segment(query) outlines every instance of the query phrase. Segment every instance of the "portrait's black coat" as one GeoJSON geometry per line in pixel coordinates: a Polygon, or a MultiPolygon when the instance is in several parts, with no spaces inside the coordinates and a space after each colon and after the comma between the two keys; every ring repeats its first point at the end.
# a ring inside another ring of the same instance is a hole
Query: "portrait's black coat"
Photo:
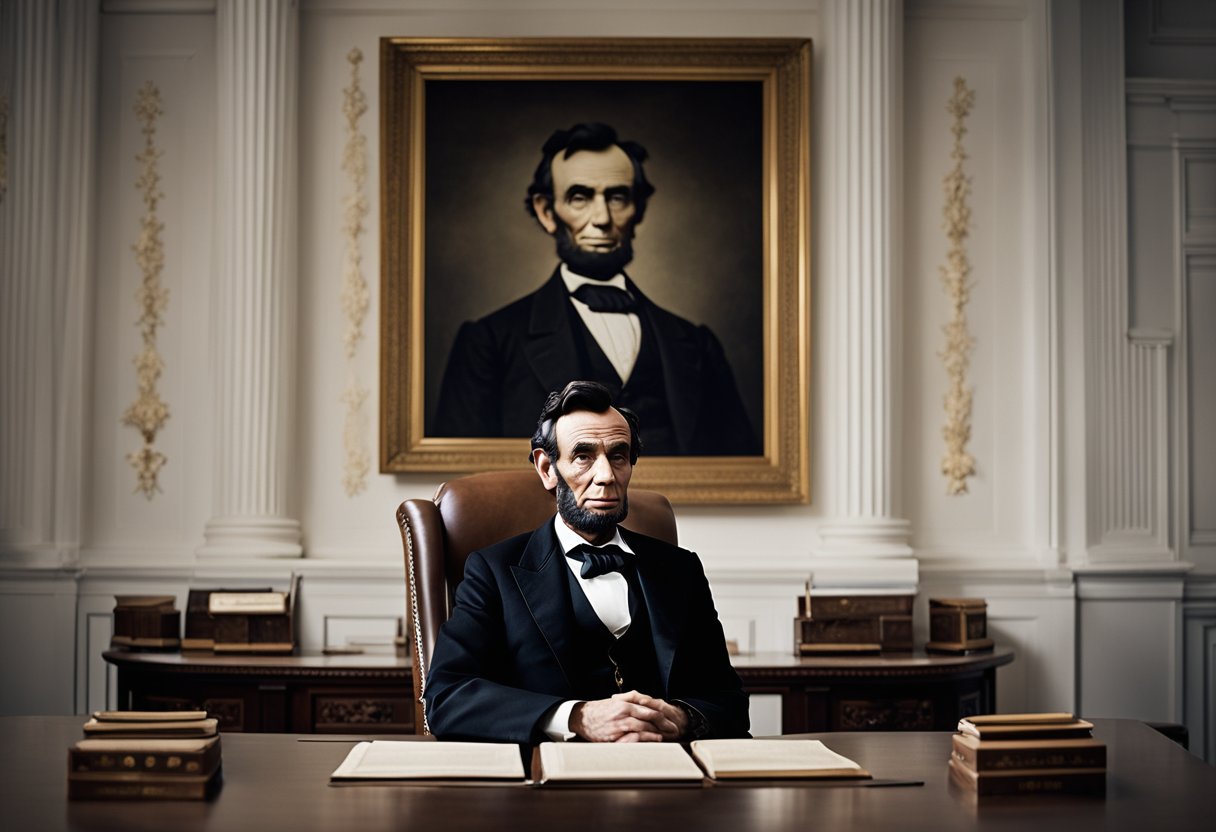
{"type": "Polygon", "coordinates": [[[629,289],[638,300],[638,314],[643,330],[642,351],[633,375],[624,386],[612,369],[596,371],[595,362],[589,362],[587,344],[599,351],[571,304],[559,269],[540,289],[477,321],[464,323],[457,333],[442,382],[436,414],[427,435],[457,437],[531,437],[546,396],[575,379],[586,378],[602,382],[611,389],[616,403],[639,411],[645,452],[652,455],[758,455],[764,452],[748,418],[720,342],[708,327],[696,325],[653,304],[629,281],[629,289]],[[651,392],[634,394],[639,387],[648,388],[651,392]]]}
{"type": "MultiPolygon", "coordinates": [[[[470,554],[450,618],[438,635],[425,688],[426,713],[430,729],[439,738],[533,743],[545,740],[542,721],[558,703],[575,698],[582,680],[570,677],[587,662],[577,651],[578,633],[572,599],[568,567],[551,520],[538,529],[470,554]]],[[[680,700],[696,708],[706,719],[710,737],[745,737],[749,730],[748,699],[729,660],[722,629],[700,561],[693,552],[621,528],[622,536],[637,555],[637,576],[651,630],[661,689],[641,692],[668,700],[680,700]]]]}

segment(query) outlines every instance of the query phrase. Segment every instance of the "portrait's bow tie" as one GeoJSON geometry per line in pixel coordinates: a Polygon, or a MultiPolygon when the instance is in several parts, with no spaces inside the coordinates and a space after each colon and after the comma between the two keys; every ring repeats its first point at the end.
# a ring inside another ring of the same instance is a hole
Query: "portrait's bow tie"
{"type": "Polygon", "coordinates": [[[582,577],[588,579],[612,572],[620,572],[633,563],[636,556],[632,553],[626,552],[614,543],[601,547],[595,547],[588,544],[581,544],[566,552],[567,557],[575,560],[579,560],[583,563],[580,573],[582,577]]]}
{"type": "Polygon", "coordinates": [[[626,291],[617,287],[596,285],[589,283],[584,283],[571,294],[575,299],[585,304],[594,312],[617,313],[627,313],[636,312],[637,308],[636,300],[626,291]]]}

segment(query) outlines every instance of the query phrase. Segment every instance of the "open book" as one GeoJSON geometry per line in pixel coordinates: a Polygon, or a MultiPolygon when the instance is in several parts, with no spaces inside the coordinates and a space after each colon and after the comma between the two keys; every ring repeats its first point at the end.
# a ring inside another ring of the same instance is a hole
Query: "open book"
{"type": "Polygon", "coordinates": [[[503,743],[400,741],[359,742],[330,776],[333,781],[391,780],[524,780],[525,774],[518,745],[503,743]]]}
{"type": "Polygon", "coordinates": [[[544,742],[533,751],[532,778],[537,784],[578,785],[612,784],[679,785],[703,785],[703,773],[680,745],[664,743],[641,743],[623,744],[601,743],[564,743],[544,742]]]}
{"type": "Polygon", "coordinates": [[[691,752],[710,778],[723,779],[847,778],[870,779],[871,774],[855,762],[831,750],[818,740],[744,739],[720,739],[716,740],[698,740],[691,743],[691,752]]]}

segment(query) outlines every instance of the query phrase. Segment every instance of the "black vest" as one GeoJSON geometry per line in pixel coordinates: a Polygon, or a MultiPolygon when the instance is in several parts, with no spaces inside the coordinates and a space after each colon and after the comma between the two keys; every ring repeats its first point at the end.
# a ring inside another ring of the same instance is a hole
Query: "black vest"
{"type": "Polygon", "coordinates": [[[615,405],[625,407],[636,413],[644,430],[644,448],[647,455],[670,455],[679,453],[671,417],[667,404],[667,394],[662,364],[654,332],[645,314],[639,314],[642,330],[639,353],[627,383],[623,384],[616,370],[572,304],[568,304],[579,363],[585,377],[599,381],[610,389],[615,405]]]}
{"type": "Polygon", "coordinates": [[[659,698],[666,696],[659,671],[649,618],[638,587],[636,574],[628,575],[631,624],[625,635],[617,640],[598,617],[573,573],[567,568],[567,582],[574,614],[574,665],[566,669],[576,699],[593,700],[607,698],[619,692],[634,690],[659,698]],[[616,684],[615,673],[620,671],[621,687],[616,684]]]}

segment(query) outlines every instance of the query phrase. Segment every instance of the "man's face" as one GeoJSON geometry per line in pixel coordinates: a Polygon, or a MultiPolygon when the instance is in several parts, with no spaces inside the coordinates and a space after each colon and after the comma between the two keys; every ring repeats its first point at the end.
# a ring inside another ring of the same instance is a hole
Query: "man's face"
{"type": "Polygon", "coordinates": [[[600,151],[579,151],[566,158],[560,153],[553,159],[551,168],[554,190],[553,205],[543,196],[535,196],[533,204],[542,226],[551,234],[558,234],[563,227],[576,251],[592,254],[608,254],[622,248],[632,237],[636,206],[633,199],[633,167],[629,157],[616,145],[600,151]]]}
{"type": "Polygon", "coordinates": [[[603,413],[577,411],[560,417],[555,426],[558,454],[557,463],[537,464],[546,486],[557,490],[559,512],[566,524],[592,543],[601,543],[610,538],[614,528],[627,514],[627,490],[633,467],[630,461],[630,430],[628,424],[618,411],[611,409],[603,413]]]}

